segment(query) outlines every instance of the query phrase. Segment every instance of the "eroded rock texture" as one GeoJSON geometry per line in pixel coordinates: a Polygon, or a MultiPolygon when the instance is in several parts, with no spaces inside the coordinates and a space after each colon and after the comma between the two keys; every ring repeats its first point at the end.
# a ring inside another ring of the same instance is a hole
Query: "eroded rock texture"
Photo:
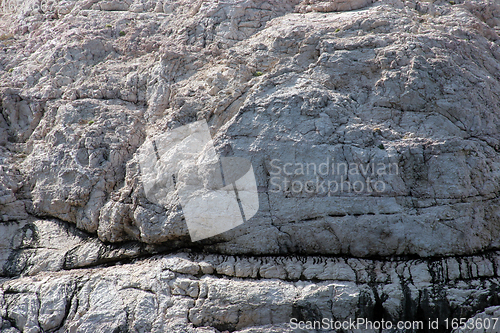
{"type": "Polygon", "coordinates": [[[354,10],[357,9],[362,8],[374,2],[374,0],[328,0],[324,1],[310,0],[305,0],[296,7],[296,11],[305,13],[306,12],[316,11],[321,12],[344,11],[354,10]]]}
{"type": "Polygon", "coordinates": [[[500,3],[488,0],[455,1],[275,0],[216,1],[106,0],[28,1],[0,0],[0,254],[2,282],[0,304],[2,332],[290,332],[289,319],[307,320],[365,318],[372,320],[440,320],[439,331],[450,332],[443,324],[446,318],[496,318],[500,312],[500,61],[500,3]],[[234,230],[199,242],[191,242],[178,197],[161,207],[145,197],[137,151],[148,138],[200,119],[207,120],[218,154],[250,159],[256,175],[260,209],[254,217],[234,230]],[[388,172],[361,173],[339,172],[338,166],[391,166],[388,172]],[[363,185],[340,191],[331,189],[332,182],[363,185]],[[328,165],[330,172],[321,172],[320,165],[328,165]]]}

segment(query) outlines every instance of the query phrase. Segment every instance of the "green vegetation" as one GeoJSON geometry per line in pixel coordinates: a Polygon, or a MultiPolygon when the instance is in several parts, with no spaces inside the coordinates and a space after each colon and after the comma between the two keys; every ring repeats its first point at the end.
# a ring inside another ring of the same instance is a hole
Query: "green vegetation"
{"type": "Polygon", "coordinates": [[[383,144],[381,144],[377,146],[379,147],[377,148],[381,149],[385,149],[385,148],[383,144]]]}
{"type": "Polygon", "coordinates": [[[12,73],[14,69],[15,68],[11,68],[7,71],[10,73],[12,73]]]}
{"type": "Polygon", "coordinates": [[[337,33],[341,31],[341,30],[342,29],[338,28],[333,32],[337,33]]]}
{"type": "Polygon", "coordinates": [[[455,1],[451,0],[453,1],[449,1],[449,2],[451,5],[455,5],[455,1]]]}
{"type": "Polygon", "coordinates": [[[110,24],[106,24],[105,27],[108,28],[112,28],[112,25],[110,24]]]}
{"type": "Polygon", "coordinates": [[[257,71],[253,73],[253,76],[257,77],[263,75],[263,72],[259,71],[257,71]]]}
{"type": "Polygon", "coordinates": [[[88,125],[90,125],[94,124],[94,121],[92,120],[88,122],[88,125]]]}
{"type": "Polygon", "coordinates": [[[126,32],[124,31],[120,31],[119,34],[121,36],[125,36],[126,34],[126,32]]]}

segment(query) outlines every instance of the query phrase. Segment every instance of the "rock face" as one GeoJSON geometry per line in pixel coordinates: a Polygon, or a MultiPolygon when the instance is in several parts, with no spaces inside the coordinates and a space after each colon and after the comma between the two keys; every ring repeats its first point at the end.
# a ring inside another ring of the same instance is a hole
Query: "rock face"
{"type": "Polygon", "coordinates": [[[359,318],[375,321],[425,321],[439,319],[439,330],[447,333],[446,318],[498,318],[500,282],[500,5],[494,1],[335,0],[213,1],[110,0],[28,1],[0,0],[0,248],[2,267],[1,330],[7,332],[224,332],[289,332],[291,317],[301,321],[329,319],[340,321],[359,318]],[[192,243],[176,190],[161,205],[146,197],[138,153],[149,139],[198,120],[207,120],[218,156],[244,158],[252,162],[259,198],[258,214],[233,230],[192,243]]]}
{"type": "MultiPolygon", "coordinates": [[[[290,317],[305,321],[332,318],[337,321],[344,321],[355,316],[373,321],[396,319],[422,321],[435,317],[440,319],[439,331],[445,332],[445,318],[466,316],[488,306],[500,291],[498,276],[490,257],[480,256],[457,259],[452,258],[436,261],[414,260],[395,261],[310,257],[247,257],[179,253],[168,256],[154,257],[136,263],[104,268],[84,269],[25,277],[3,282],[4,328],[12,324],[21,331],[41,331],[76,332],[96,331],[111,332],[121,331],[142,332],[218,332],[223,331],[254,332],[290,332],[290,317]]],[[[481,316],[486,318],[499,311],[500,307],[489,307],[481,316]]],[[[368,329],[361,332],[380,332],[368,329]]]]}
{"type": "Polygon", "coordinates": [[[353,10],[357,9],[362,8],[374,2],[376,0],[328,0],[320,1],[314,0],[305,0],[296,7],[296,10],[303,13],[315,11],[320,12],[345,11],[353,10]]]}

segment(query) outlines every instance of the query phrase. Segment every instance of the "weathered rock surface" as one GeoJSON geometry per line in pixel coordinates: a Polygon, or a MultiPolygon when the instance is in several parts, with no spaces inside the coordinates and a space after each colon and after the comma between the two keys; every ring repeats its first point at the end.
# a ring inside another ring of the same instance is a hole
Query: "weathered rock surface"
{"type": "MultiPolygon", "coordinates": [[[[212,332],[230,331],[245,332],[290,332],[289,318],[301,320],[321,320],[328,317],[340,321],[355,317],[377,320],[419,320],[427,322],[428,318],[437,317],[440,321],[440,329],[444,331],[446,318],[468,316],[498,299],[499,288],[497,252],[488,255],[427,261],[423,260],[396,260],[392,261],[315,257],[249,257],[178,253],[167,256],[155,257],[135,263],[104,268],[86,269],[24,277],[4,282],[2,300],[4,307],[3,328],[14,327],[22,331],[37,331],[78,332],[93,331],[112,332],[121,331],[144,332],[212,332]]],[[[488,308],[482,316],[492,315],[494,309],[488,308]]],[[[365,332],[378,332],[378,330],[361,330],[365,332]]]]}
{"type": "Polygon", "coordinates": [[[366,6],[374,2],[376,0],[318,0],[305,0],[297,6],[296,10],[303,13],[315,11],[320,12],[345,11],[358,9],[366,6]]]}
{"type": "Polygon", "coordinates": [[[499,48],[495,28],[497,7],[469,10],[467,6],[446,4],[414,9],[400,4],[381,3],[359,12],[293,14],[293,2],[269,8],[264,2],[249,2],[244,5],[205,3],[185,14],[181,2],[169,13],[151,6],[138,12],[107,9],[111,2],[83,9],[77,6],[56,21],[30,15],[23,19],[36,22],[37,42],[26,37],[25,56],[5,57],[3,108],[10,140],[17,142],[27,156],[18,166],[25,177],[34,214],[68,221],[106,241],[138,240],[150,244],[189,238],[176,201],[166,208],[150,204],[143,194],[136,152],[146,136],[201,118],[209,120],[220,153],[252,159],[260,190],[260,213],[244,225],[207,242],[207,246],[224,253],[290,253],[343,254],[357,256],[418,254],[422,256],[468,254],[499,247],[499,214],[498,99],[499,48]],[[342,184],[342,175],[295,174],[285,175],[284,164],[326,163],[326,157],[334,164],[381,164],[393,166],[392,173],[373,176],[346,174],[346,182],[364,184],[362,193],[332,192],[320,184],[335,181],[342,184]],[[312,189],[290,186],[295,182],[312,185],[312,189]],[[385,190],[374,193],[376,181],[385,190]],[[178,17],[187,17],[180,27],[178,17]],[[53,40],[54,31],[62,31],[53,40]]]}
{"type": "Polygon", "coordinates": [[[270,0],[220,1],[102,0],[28,1],[0,0],[0,259],[2,267],[1,330],[7,332],[93,332],[97,331],[166,332],[290,332],[289,319],[309,320],[358,318],[398,320],[463,317],[498,318],[500,253],[500,3],[493,1],[303,0],[270,0]],[[146,139],[200,119],[207,119],[218,154],[251,159],[259,192],[259,213],[232,231],[198,242],[191,242],[179,201],[174,194],[164,207],[149,201],[144,192],[137,152],[146,139]],[[383,166],[385,172],[375,172],[375,166],[383,166]]]}

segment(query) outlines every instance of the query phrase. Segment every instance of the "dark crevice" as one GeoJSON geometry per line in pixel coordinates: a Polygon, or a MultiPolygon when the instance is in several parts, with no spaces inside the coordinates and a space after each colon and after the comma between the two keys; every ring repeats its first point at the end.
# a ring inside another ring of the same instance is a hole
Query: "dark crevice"
{"type": "MultiPolygon", "coordinates": [[[[68,234],[81,238],[82,243],[95,241],[99,248],[98,258],[91,263],[80,266],[74,256],[78,250],[78,246],[66,252],[63,266],[63,270],[81,269],[119,264],[131,263],[161,255],[170,255],[178,253],[187,253],[192,257],[199,255],[210,255],[231,256],[237,258],[294,258],[305,263],[309,257],[316,257],[323,259],[361,259],[382,262],[398,262],[413,261],[426,263],[432,275],[434,284],[447,280],[442,264],[446,259],[453,258],[460,262],[470,257],[483,257],[493,264],[493,277],[497,277],[497,270],[495,257],[499,256],[499,249],[495,248],[468,254],[423,257],[418,255],[399,255],[385,256],[375,255],[362,257],[345,254],[305,253],[299,251],[290,253],[285,251],[277,254],[241,254],[221,253],[207,249],[204,245],[213,245],[207,240],[197,243],[191,243],[188,236],[182,239],[161,244],[147,244],[136,241],[130,241],[115,243],[108,243],[102,242],[94,235],[78,229],[73,224],[52,218],[51,221],[62,227],[68,234]],[[120,255],[113,257],[109,254],[115,251],[123,251],[120,255]],[[131,255],[131,251],[136,253],[131,255]]],[[[28,223],[19,233],[17,246],[11,244],[13,249],[10,253],[9,258],[2,268],[3,276],[14,277],[22,275],[31,257],[35,255],[38,249],[42,249],[38,243],[38,232],[32,223],[28,223]],[[25,236],[28,231],[32,234],[25,236]]],[[[470,279],[477,280],[481,278],[474,278],[472,272],[461,272],[460,280],[465,281],[470,279]]]]}

